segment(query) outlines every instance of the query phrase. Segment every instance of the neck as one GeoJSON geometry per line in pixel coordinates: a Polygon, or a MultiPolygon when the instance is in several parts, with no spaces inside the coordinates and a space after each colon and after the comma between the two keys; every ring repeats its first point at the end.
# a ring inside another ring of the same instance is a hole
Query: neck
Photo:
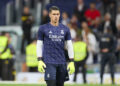
{"type": "Polygon", "coordinates": [[[49,22],[52,24],[50,25],[57,26],[59,25],[59,22],[51,22],[53,21],[49,22]]]}
{"type": "Polygon", "coordinates": [[[79,3],[79,5],[85,5],[83,3],[79,3]]]}
{"type": "Polygon", "coordinates": [[[32,44],[36,44],[36,41],[33,41],[32,44]]]}
{"type": "Polygon", "coordinates": [[[89,10],[94,11],[96,9],[91,9],[89,10]]]}

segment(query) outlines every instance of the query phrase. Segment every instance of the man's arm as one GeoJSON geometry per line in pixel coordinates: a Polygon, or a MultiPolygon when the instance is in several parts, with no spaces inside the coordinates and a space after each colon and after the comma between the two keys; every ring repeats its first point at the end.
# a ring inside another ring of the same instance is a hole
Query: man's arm
{"type": "Polygon", "coordinates": [[[75,72],[74,59],[74,54],[73,49],[72,40],[67,40],[66,43],[66,47],[68,51],[68,54],[70,61],[69,65],[68,63],[67,69],[69,72],[69,74],[73,74],[75,72]]]}
{"type": "Polygon", "coordinates": [[[43,41],[39,40],[37,40],[37,55],[39,63],[38,64],[38,71],[42,73],[46,72],[45,71],[44,68],[46,68],[46,66],[44,62],[43,63],[42,51],[43,45],[43,41]]]}
{"type": "Polygon", "coordinates": [[[65,37],[66,42],[65,40],[66,44],[65,47],[66,47],[68,51],[68,55],[70,60],[70,62],[67,67],[67,69],[69,72],[69,74],[73,74],[75,72],[74,59],[74,54],[72,42],[71,37],[70,30],[71,29],[67,28],[68,30],[65,37]]]}
{"type": "Polygon", "coordinates": [[[109,51],[111,52],[115,52],[117,47],[117,42],[115,37],[113,36],[111,36],[111,43],[110,41],[111,45],[109,51]]]}
{"type": "Polygon", "coordinates": [[[43,42],[42,40],[37,40],[37,54],[38,60],[42,59],[42,54],[43,42]]]}
{"type": "Polygon", "coordinates": [[[41,26],[38,31],[37,46],[37,56],[38,58],[42,58],[42,54],[43,42],[43,36],[44,38],[43,30],[44,30],[41,26]]]}
{"type": "Polygon", "coordinates": [[[66,47],[68,51],[68,55],[70,60],[73,61],[74,57],[74,53],[73,49],[72,40],[67,40],[66,43],[66,47]]]}
{"type": "Polygon", "coordinates": [[[37,52],[38,62],[39,60],[38,65],[38,71],[42,73],[46,72],[45,71],[44,68],[46,68],[46,66],[43,60],[42,52],[43,44],[43,38],[44,36],[43,29],[44,28],[40,27],[38,33],[37,47],[37,52]]]}

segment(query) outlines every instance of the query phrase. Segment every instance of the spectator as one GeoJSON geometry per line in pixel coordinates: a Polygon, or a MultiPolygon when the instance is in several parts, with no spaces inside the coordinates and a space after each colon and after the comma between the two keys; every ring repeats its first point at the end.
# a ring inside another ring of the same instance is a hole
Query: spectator
{"type": "Polygon", "coordinates": [[[68,26],[70,29],[71,37],[73,41],[75,39],[77,34],[75,29],[74,29],[70,23],[69,22],[68,26]]]}
{"type": "Polygon", "coordinates": [[[102,5],[102,1],[100,0],[96,0],[95,4],[96,2],[96,9],[101,10],[102,5]]]}
{"type": "Polygon", "coordinates": [[[97,40],[98,40],[101,33],[99,32],[101,31],[99,31],[102,26],[101,22],[101,18],[96,18],[95,23],[92,29],[92,31],[94,34],[97,40]]]}
{"type": "Polygon", "coordinates": [[[42,16],[41,24],[43,24],[48,23],[49,19],[49,17],[48,12],[45,8],[42,13],[43,13],[42,16]]]}
{"type": "Polygon", "coordinates": [[[70,21],[70,20],[67,13],[65,12],[63,12],[62,15],[62,22],[61,20],[62,24],[67,25],[70,21]]]}
{"type": "Polygon", "coordinates": [[[31,30],[33,22],[33,17],[29,11],[29,8],[28,7],[24,7],[24,10],[21,18],[22,22],[23,38],[22,42],[22,46],[21,51],[23,53],[25,53],[25,49],[24,48],[26,40],[28,45],[31,41],[31,30]]]}
{"type": "Polygon", "coordinates": [[[109,7],[111,0],[102,0],[103,5],[104,15],[107,11],[107,10],[109,7]]]}
{"type": "Polygon", "coordinates": [[[117,40],[117,50],[116,51],[117,63],[120,63],[120,24],[118,24],[117,27],[117,32],[116,36],[117,40]]]}
{"type": "Polygon", "coordinates": [[[108,12],[110,13],[112,17],[111,16],[112,20],[115,20],[116,12],[117,14],[116,9],[117,9],[116,0],[102,0],[103,2],[103,7],[104,15],[107,11],[108,12]]]}
{"type": "Polygon", "coordinates": [[[73,28],[78,29],[78,28],[80,25],[76,15],[73,14],[71,19],[70,22],[71,23],[73,28]]]}
{"type": "Polygon", "coordinates": [[[83,0],[78,0],[78,2],[77,0],[78,4],[76,8],[75,6],[74,13],[77,17],[80,23],[85,20],[85,18],[84,14],[87,9],[87,7],[85,5],[83,0]]]}
{"type": "Polygon", "coordinates": [[[99,10],[96,9],[96,4],[94,3],[90,3],[90,9],[88,9],[85,13],[86,20],[88,21],[88,25],[91,26],[93,26],[95,23],[96,18],[100,18],[101,15],[100,14],[99,10]]]}
{"type": "Polygon", "coordinates": [[[97,56],[96,55],[98,52],[97,42],[95,37],[94,34],[92,34],[88,26],[87,22],[82,22],[82,33],[83,41],[86,42],[87,46],[88,46],[88,50],[89,54],[88,63],[92,63],[94,61],[95,64],[97,61],[97,56]]]}
{"type": "Polygon", "coordinates": [[[104,17],[104,21],[102,22],[102,26],[100,30],[102,33],[106,32],[106,29],[109,27],[111,27],[113,35],[114,34],[115,35],[117,31],[115,24],[112,20],[111,17],[110,13],[106,13],[104,17]]]}
{"type": "Polygon", "coordinates": [[[107,27],[106,31],[100,38],[100,45],[98,46],[100,46],[101,60],[101,73],[100,71],[101,85],[103,83],[103,79],[104,69],[107,63],[109,64],[111,76],[112,82],[112,84],[115,84],[114,74],[115,70],[115,65],[114,67],[115,62],[115,58],[116,59],[114,54],[116,49],[116,45],[114,37],[112,34],[112,31],[110,27],[107,27]]]}
{"type": "Polygon", "coordinates": [[[111,15],[112,20],[115,21],[116,16],[117,12],[117,7],[116,0],[112,0],[108,9],[108,11],[111,15]]]}

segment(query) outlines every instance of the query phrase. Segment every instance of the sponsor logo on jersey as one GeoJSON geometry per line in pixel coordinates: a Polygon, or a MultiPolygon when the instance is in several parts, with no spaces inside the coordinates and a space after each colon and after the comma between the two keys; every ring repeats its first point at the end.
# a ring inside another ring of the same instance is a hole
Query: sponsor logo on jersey
{"type": "Polygon", "coordinates": [[[52,31],[49,31],[49,33],[52,33],[52,31]]]}
{"type": "Polygon", "coordinates": [[[61,30],[61,34],[64,34],[64,30],[61,30]]]}
{"type": "Polygon", "coordinates": [[[59,35],[61,36],[55,35],[49,35],[49,39],[50,37],[52,41],[63,41],[61,40],[65,37],[63,36],[59,35]]]}

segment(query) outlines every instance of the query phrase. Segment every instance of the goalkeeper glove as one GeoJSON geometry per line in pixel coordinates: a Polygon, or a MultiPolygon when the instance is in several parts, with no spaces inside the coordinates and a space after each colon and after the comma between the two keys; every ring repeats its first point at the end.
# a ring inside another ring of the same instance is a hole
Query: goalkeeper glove
{"type": "Polygon", "coordinates": [[[72,74],[76,71],[75,70],[74,62],[70,62],[67,67],[67,70],[69,70],[69,74],[72,74]]]}
{"type": "Polygon", "coordinates": [[[42,73],[46,72],[45,71],[44,68],[46,68],[46,65],[45,64],[41,59],[38,63],[38,71],[42,73]]]}

